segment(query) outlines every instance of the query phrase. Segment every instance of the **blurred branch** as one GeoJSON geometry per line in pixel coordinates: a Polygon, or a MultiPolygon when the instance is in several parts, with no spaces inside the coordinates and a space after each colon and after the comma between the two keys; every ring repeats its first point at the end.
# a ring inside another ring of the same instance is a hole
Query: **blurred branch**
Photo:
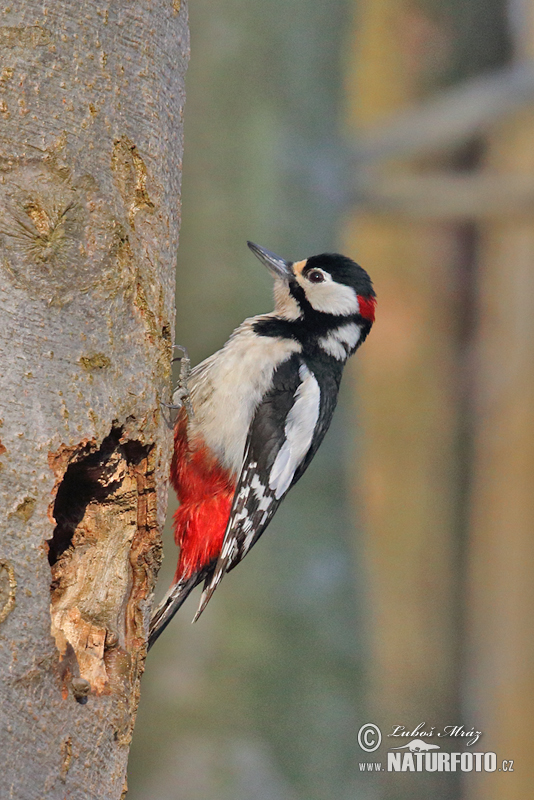
{"type": "Polygon", "coordinates": [[[353,150],[353,155],[360,164],[380,161],[390,158],[421,156],[455,146],[481,133],[490,125],[512,113],[534,102],[534,63],[528,61],[470,80],[413,109],[392,116],[390,120],[362,134],[353,150]]]}
{"type": "Polygon", "coordinates": [[[508,175],[466,174],[434,173],[436,174],[414,175],[400,174],[367,176],[359,185],[355,203],[376,213],[405,215],[419,218],[462,219],[474,219],[492,216],[531,214],[534,210],[534,181],[531,176],[508,175]]]}

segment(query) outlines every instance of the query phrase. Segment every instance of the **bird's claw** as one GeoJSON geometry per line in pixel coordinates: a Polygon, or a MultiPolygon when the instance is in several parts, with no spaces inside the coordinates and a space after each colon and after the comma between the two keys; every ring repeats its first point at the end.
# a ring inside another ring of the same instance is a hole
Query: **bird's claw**
{"type": "Polygon", "coordinates": [[[183,355],[173,359],[173,361],[180,361],[180,372],[176,388],[173,394],[173,398],[174,404],[167,407],[179,410],[184,407],[187,413],[190,418],[194,416],[194,412],[190,397],[188,386],[188,381],[191,371],[191,363],[186,347],[179,345],[175,345],[173,349],[177,349],[181,351],[183,355]]]}

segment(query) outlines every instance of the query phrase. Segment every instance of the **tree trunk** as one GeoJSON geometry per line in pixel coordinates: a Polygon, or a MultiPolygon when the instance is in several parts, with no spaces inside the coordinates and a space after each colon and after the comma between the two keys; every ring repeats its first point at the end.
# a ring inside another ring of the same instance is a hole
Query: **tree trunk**
{"type": "Polygon", "coordinates": [[[17,0],[3,11],[0,33],[3,55],[0,71],[0,225],[1,357],[0,464],[3,534],[0,544],[0,647],[2,759],[1,798],[120,798],[125,786],[125,768],[138,699],[151,595],[160,557],[160,529],[165,517],[171,434],[159,401],[169,401],[175,262],[178,236],[184,78],[188,49],[187,12],[180,0],[86,3],[60,0],[48,6],[34,0],[17,0]]]}

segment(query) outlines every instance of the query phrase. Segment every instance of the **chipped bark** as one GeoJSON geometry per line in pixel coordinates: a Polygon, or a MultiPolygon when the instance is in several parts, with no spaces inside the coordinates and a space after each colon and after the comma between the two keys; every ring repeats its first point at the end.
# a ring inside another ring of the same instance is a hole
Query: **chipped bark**
{"type": "Polygon", "coordinates": [[[0,559],[0,624],[4,621],[15,607],[17,583],[13,566],[6,559],[0,559]]]}
{"type": "Polygon", "coordinates": [[[0,348],[0,521],[0,733],[3,761],[0,795],[20,800],[90,800],[119,800],[125,791],[126,763],[139,697],[153,587],[161,556],[160,532],[165,517],[172,434],[161,411],[161,400],[169,402],[182,143],[183,82],[188,52],[186,4],[127,0],[82,5],[61,0],[47,7],[33,0],[16,0],[3,10],[0,31],[3,61],[0,71],[0,348]]]}
{"type": "Polygon", "coordinates": [[[157,519],[153,447],[123,439],[121,430],[114,428],[98,450],[95,442],[84,442],[77,448],[62,447],[58,452],[50,454],[50,463],[57,479],[54,500],[48,513],[56,524],[51,538],[47,543],[52,575],[51,594],[51,631],[65,668],[62,672],[63,692],[66,697],[69,679],[83,679],[90,687],[82,695],[85,701],[89,694],[118,693],[128,695],[137,692],[143,658],[132,661],[131,652],[142,652],[145,637],[143,607],[150,593],[159,561],[160,545],[157,519]]]}
{"type": "Polygon", "coordinates": [[[116,178],[118,187],[124,202],[128,209],[128,221],[133,229],[136,213],[142,209],[151,210],[155,207],[148,194],[146,186],[147,178],[147,170],[136,146],[131,142],[126,135],[115,141],[112,156],[111,165],[116,178]]]}

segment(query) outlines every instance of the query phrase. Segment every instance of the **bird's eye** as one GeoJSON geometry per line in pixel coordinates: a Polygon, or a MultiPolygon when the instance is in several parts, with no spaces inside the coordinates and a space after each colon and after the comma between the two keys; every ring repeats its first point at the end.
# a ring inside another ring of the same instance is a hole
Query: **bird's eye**
{"type": "Polygon", "coordinates": [[[319,283],[324,281],[325,277],[323,273],[319,270],[311,270],[308,274],[308,280],[313,283],[319,283]]]}

